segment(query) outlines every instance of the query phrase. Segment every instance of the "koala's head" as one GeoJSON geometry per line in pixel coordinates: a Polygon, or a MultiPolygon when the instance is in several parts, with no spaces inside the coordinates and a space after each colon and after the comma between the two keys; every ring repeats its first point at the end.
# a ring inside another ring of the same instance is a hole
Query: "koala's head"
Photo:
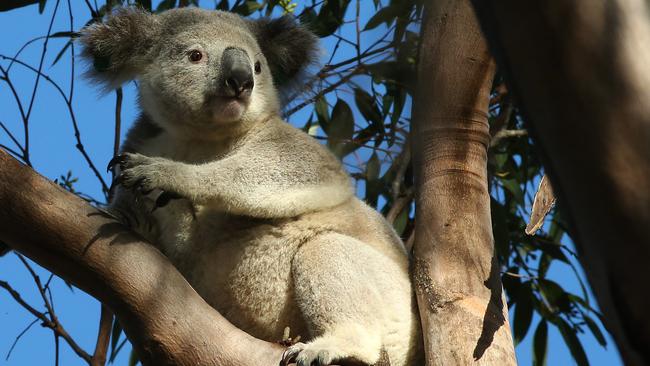
{"type": "Polygon", "coordinates": [[[83,55],[92,63],[91,77],[108,87],[115,87],[129,80],[137,79],[140,91],[140,102],[145,112],[164,128],[175,130],[189,129],[211,131],[235,124],[249,124],[279,110],[278,90],[292,82],[315,58],[317,51],[317,37],[298,24],[289,16],[273,19],[248,20],[231,13],[190,8],[177,9],[154,15],[135,8],[125,8],[114,13],[104,22],[91,25],[82,30],[83,55]]]}

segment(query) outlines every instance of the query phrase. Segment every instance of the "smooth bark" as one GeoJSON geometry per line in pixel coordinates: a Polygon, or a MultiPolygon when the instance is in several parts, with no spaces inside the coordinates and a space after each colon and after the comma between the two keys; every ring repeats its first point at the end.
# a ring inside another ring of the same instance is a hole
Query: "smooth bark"
{"type": "Polygon", "coordinates": [[[109,306],[118,317],[129,339],[133,344],[140,359],[146,365],[247,365],[278,366],[283,347],[256,339],[233,326],[198,295],[168,260],[156,249],[135,236],[128,229],[84,201],[37,174],[0,150],[0,239],[31,259],[82,289],[109,306]]]}
{"type": "Polygon", "coordinates": [[[490,45],[518,100],[557,196],[560,208],[569,216],[572,232],[584,268],[604,316],[607,327],[614,337],[627,365],[650,365],[650,297],[646,292],[650,275],[650,146],[650,30],[648,2],[644,0],[555,0],[533,1],[507,0],[473,0],[490,45]]]}
{"type": "Polygon", "coordinates": [[[414,278],[424,333],[427,365],[516,365],[507,309],[494,250],[487,179],[487,150],[490,138],[487,120],[489,98],[495,67],[468,0],[438,0],[429,2],[425,10],[418,70],[419,86],[414,104],[413,133],[413,154],[416,183],[416,221],[414,253],[414,278]]]}

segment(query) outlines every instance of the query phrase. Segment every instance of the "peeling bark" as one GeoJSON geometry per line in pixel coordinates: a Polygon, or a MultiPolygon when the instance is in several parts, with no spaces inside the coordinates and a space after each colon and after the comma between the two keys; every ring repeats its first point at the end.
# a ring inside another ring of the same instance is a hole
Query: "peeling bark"
{"type": "Polygon", "coordinates": [[[487,180],[487,150],[490,138],[487,120],[489,97],[495,66],[479,28],[469,1],[442,0],[429,3],[425,11],[419,60],[419,85],[414,104],[413,133],[413,154],[416,183],[416,222],[414,252],[414,280],[423,327],[427,365],[516,365],[507,311],[494,252],[487,180]]]}

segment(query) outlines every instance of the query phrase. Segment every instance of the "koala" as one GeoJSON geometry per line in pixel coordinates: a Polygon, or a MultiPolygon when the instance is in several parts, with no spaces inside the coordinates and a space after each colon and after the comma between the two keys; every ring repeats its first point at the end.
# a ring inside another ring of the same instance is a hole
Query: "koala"
{"type": "Polygon", "coordinates": [[[169,258],[199,294],[232,323],[253,336],[270,341],[279,341],[286,326],[306,341],[289,346],[282,359],[303,366],[351,362],[397,366],[417,364],[423,355],[420,325],[410,278],[408,256],[400,239],[382,216],[355,196],[352,182],[339,160],[315,139],[285,122],[280,115],[282,89],[296,81],[318,54],[317,38],[289,15],[274,19],[248,20],[232,13],[191,8],[174,9],[155,15],[138,9],[122,8],[103,21],[82,29],[83,56],[91,63],[90,77],[109,89],[131,80],[137,80],[141,113],[122,144],[122,153],[111,162],[119,173],[110,207],[169,258]]]}

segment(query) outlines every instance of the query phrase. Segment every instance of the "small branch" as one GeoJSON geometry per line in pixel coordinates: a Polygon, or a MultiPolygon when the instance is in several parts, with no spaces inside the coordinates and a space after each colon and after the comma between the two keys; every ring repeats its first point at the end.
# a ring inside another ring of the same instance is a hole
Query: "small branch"
{"type": "Polygon", "coordinates": [[[25,160],[24,159],[24,154],[18,152],[14,150],[3,144],[0,144],[0,148],[1,148],[9,152],[18,158],[25,160]]]}
{"type": "Polygon", "coordinates": [[[7,134],[17,147],[22,150],[23,149],[21,144],[19,142],[11,132],[1,120],[0,122],[0,126],[7,134]]]}
{"type": "Polygon", "coordinates": [[[123,92],[121,87],[115,90],[116,95],[115,116],[115,129],[114,138],[113,155],[116,156],[119,152],[120,143],[121,127],[121,114],[122,108],[123,92]]]}
{"type": "Polygon", "coordinates": [[[43,47],[39,63],[38,70],[31,97],[27,110],[25,118],[23,121],[24,123],[24,151],[28,154],[30,149],[29,148],[29,118],[30,118],[35,99],[40,79],[43,65],[45,57],[47,51],[47,47],[54,22],[56,15],[60,2],[60,0],[57,0],[54,9],[50,22],[45,40],[44,39],[43,47]]]}
{"type": "MultiPolygon", "coordinates": [[[[38,73],[55,88],[64,100],[66,104],[71,120],[73,126],[75,138],[77,142],[76,147],[80,152],[100,183],[104,192],[108,194],[108,186],[97,168],[87,153],[81,140],[81,137],[76,118],[73,109],[71,100],[69,100],[62,88],[52,79],[47,75],[39,71],[30,65],[20,60],[4,55],[0,54],[0,59],[11,60],[20,65],[34,72],[38,73]]],[[[29,158],[28,156],[24,159],[29,163],[29,158]]],[[[5,81],[9,81],[8,80],[5,72],[5,81]]],[[[2,67],[0,65],[0,71],[3,71],[2,67]]],[[[28,163],[28,165],[32,165],[28,163]]]]}
{"type": "Polygon", "coordinates": [[[36,318],[24,329],[18,334],[11,346],[5,358],[6,362],[8,360],[13,350],[17,344],[18,342],[27,331],[35,324],[40,320],[36,318]]]}
{"type": "Polygon", "coordinates": [[[111,329],[113,321],[113,315],[109,308],[102,304],[101,307],[101,313],[100,317],[98,334],[95,349],[90,364],[92,366],[105,366],[109,343],[111,335],[111,329]]]}
{"type": "Polygon", "coordinates": [[[401,193],[401,189],[405,174],[411,161],[411,148],[410,139],[407,138],[405,142],[401,153],[398,158],[398,169],[394,178],[391,184],[391,193],[393,201],[396,201],[401,193]]]}
{"type": "Polygon", "coordinates": [[[517,137],[527,136],[528,134],[527,130],[526,130],[520,129],[522,130],[502,130],[496,133],[492,138],[490,142],[490,146],[491,148],[497,146],[503,139],[517,137]]]}
{"type": "Polygon", "coordinates": [[[347,82],[354,76],[360,73],[363,67],[358,67],[353,69],[350,73],[342,77],[338,81],[323,89],[313,97],[306,100],[294,107],[285,112],[284,115],[285,118],[295,113],[308,105],[313,103],[320,97],[334,90],[347,82]]]}
{"type": "Polygon", "coordinates": [[[409,203],[411,203],[414,197],[414,191],[413,187],[409,187],[403,195],[394,200],[392,205],[386,216],[387,221],[393,224],[400,213],[407,207],[409,203]]]}
{"type": "MultiPolygon", "coordinates": [[[[120,87],[115,90],[116,95],[115,114],[114,142],[113,147],[113,156],[115,157],[119,152],[120,145],[121,125],[121,117],[122,107],[123,91],[121,87],[120,87]]],[[[112,198],[113,193],[109,187],[109,192],[106,194],[109,202],[112,198]]],[[[112,177],[113,181],[115,178],[115,170],[111,169],[112,177]]]]}
{"type": "Polygon", "coordinates": [[[5,281],[0,281],[0,287],[5,289],[14,299],[17,303],[41,321],[43,326],[51,329],[59,336],[64,339],[73,350],[83,359],[90,364],[91,356],[78,346],[77,344],[67,332],[59,323],[55,323],[48,319],[45,314],[40,312],[27,303],[16,290],[15,290],[5,281]]]}

